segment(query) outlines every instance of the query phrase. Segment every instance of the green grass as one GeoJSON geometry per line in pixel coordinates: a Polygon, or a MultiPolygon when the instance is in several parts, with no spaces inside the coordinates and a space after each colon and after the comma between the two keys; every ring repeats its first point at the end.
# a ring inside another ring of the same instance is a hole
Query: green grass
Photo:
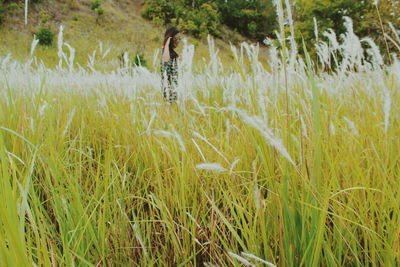
{"type": "MultiPolygon", "coordinates": [[[[141,76],[111,76],[81,72],[72,77],[57,71],[47,73],[10,64],[1,68],[0,129],[1,183],[0,192],[0,264],[6,266],[98,265],[145,266],[197,266],[207,262],[223,266],[240,264],[230,253],[249,253],[280,266],[394,266],[400,264],[399,219],[400,134],[399,115],[399,78],[393,69],[385,72],[352,73],[348,76],[316,75],[310,71],[307,77],[293,76],[288,85],[289,98],[288,115],[285,111],[287,99],[282,73],[257,73],[239,65],[230,73],[213,73],[207,67],[192,78],[198,83],[188,89],[200,105],[188,98],[177,106],[167,106],[159,95],[158,80],[146,80],[140,85],[141,76]],[[263,134],[264,126],[270,128],[274,138],[288,138],[285,148],[296,165],[289,163],[277,144],[272,144],[263,134]],[[388,131],[384,132],[383,90],[388,90],[392,100],[388,131]],[[196,165],[205,162],[218,163],[228,171],[220,173],[196,169],[196,165]],[[357,128],[355,134],[344,118],[351,120],[357,128]],[[225,94],[237,96],[234,109],[230,108],[234,101],[225,94]],[[259,115],[258,128],[250,122],[259,115]],[[278,80],[278,88],[274,88],[273,78],[278,80]],[[332,86],[334,81],[340,81],[340,87],[332,86]],[[169,131],[169,136],[155,130],[169,131]]],[[[252,263],[259,264],[256,260],[243,256],[252,263]]]]}

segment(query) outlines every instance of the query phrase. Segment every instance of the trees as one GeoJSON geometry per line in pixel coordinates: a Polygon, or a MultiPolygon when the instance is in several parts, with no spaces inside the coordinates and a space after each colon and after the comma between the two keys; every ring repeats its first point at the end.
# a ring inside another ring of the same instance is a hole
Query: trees
{"type": "Polygon", "coordinates": [[[143,16],[161,25],[172,24],[190,32],[194,35],[200,37],[210,34],[217,36],[221,35],[219,29],[222,23],[253,39],[257,39],[261,41],[268,35],[272,34],[275,27],[275,13],[272,7],[272,0],[178,0],[174,1],[162,0],[147,0],[142,11],[143,16]]]}
{"type": "Polygon", "coordinates": [[[295,26],[298,39],[304,38],[307,44],[312,44],[315,39],[313,18],[316,18],[320,32],[324,32],[330,28],[338,34],[344,33],[345,29],[343,25],[343,17],[348,15],[354,22],[354,31],[358,36],[363,37],[367,36],[372,37],[377,40],[381,47],[386,50],[384,36],[378,15],[378,10],[382,19],[383,31],[388,33],[392,30],[389,27],[389,22],[393,23],[398,27],[400,26],[399,21],[399,1],[395,0],[384,0],[376,1],[378,4],[377,9],[372,0],[337,0],[333,1],[327,0],[297,0],[295,7],[295,26]]]}
{"type": "Polygon", "coordinates": [[[276,18],[274,9],[271,0],[218,0],[216,1],[221,14],[223,23],[243,34],[254,39],[261,41],[267,36],[272,34],[276,27],[276,18]]]}
{"type": "Polygon", "coordinates": [[[216,36],[220,35],[218,29],[220,25],[220,15],[215,4],[213,1],[207,0],[179,0],[175,1],[161,0],[147,0],[142,12],[142,16],[152,20],[161,25],[166,25],[171,24],[177,26],[182,29],[190,32],[197,37],[202,37],[211,34],[216,36]]]}

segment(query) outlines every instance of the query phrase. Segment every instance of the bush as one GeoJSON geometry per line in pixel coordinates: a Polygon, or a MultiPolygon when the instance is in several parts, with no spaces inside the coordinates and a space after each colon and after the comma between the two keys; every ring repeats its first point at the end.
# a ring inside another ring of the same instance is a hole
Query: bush
{"type": "Polygon", "coordinates": [[[99,16],[104,14],[104,9],[100,7],[96,9],[97,16],[98,14],[99,16]]]}
{"type": "Polygon", "coordinates": [[[96,10],[96,9],[100,8],[101,2],[101,0],[94,0],[90,2],[90,6],[92,10],[96,10]]]}
{"type": "Polygon", "coordinates": [[[45,28],[40,28],[37,34],[37,39],[38,37],[39,43],[40,45],[51,46],[54,38],[54,34],[49,30],[51,29],[45,28]]]}
{"type": "Polygon", "coordinates": [[[147,62],[144,57],[144,55],[139,53],[140,54],[136,54],[135,58],[132,62],[132,65],[135,66],[140,66],[148,68],[148,66],[147,62]]]}

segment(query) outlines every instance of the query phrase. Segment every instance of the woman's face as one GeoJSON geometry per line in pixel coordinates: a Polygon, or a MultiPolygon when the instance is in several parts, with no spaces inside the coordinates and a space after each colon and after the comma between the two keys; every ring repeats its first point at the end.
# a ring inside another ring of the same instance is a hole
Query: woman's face
{"type": "Polygon", "coordinates": [[[176,48],[177,48],[181,39],[181,36],[179,32],[178,34],[176,34],[173,38],[173,47],[176,48]]]}

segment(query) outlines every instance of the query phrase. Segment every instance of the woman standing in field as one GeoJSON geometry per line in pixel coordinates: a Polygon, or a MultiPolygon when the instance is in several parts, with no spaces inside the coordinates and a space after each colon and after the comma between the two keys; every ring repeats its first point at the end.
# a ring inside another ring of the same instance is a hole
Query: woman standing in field
{"type": "Polygon", "coordinates": [[[166,30],[163,44],[161,66],[161,74],[162,78],[161,82],[164,99],[169,103],[175,103],[177,100],[177,91],[176,91],[178,84],[178,65],[177,61],[178,55],[174,49],[178,46],[180,39],[180,32],[176,27],[171,27],[166,30]]]}

